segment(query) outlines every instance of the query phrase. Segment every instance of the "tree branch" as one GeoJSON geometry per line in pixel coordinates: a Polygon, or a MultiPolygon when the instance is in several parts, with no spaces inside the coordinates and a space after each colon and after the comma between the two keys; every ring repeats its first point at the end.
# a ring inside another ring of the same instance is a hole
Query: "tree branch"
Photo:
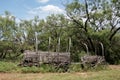
{"type": "Polygon", "coordinates": [[[84,28],[87,33],[87,24],[90,18],[89,18],[88,5],[86,0],[85,0],[85,4],[86,12],[87,20],[85,22],[85,28],[84,28]]]}
{"type": "Polygon", "coordinates": [[[120,27],[115,30],[114,31],[109,38],[110,42],[112,40],[114,36],[120,29],[120,27]]]}
{"type": "Polygon", "coordinates": [[[75,22],[78,26],[79,24],[80,28],[84,28],[82,24],[80,23],[75,19],[71,16],[67,14],[68,17],[74,21],[72,22],[75,22]]]}

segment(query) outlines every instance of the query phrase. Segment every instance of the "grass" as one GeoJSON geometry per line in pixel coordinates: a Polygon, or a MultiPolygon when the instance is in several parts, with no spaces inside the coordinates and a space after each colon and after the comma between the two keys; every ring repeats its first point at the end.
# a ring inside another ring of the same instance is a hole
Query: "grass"
{"type": "Polygon", "coordinates": [[[120,65],[116,66],[117,65],[111,66],[109,66],[109,69],[101,69],[101,67],[100,67],[97,69],[92,69],[87,71],[83,71],[80,67],[79,69],[80,65],[78,64],[74,64],[70,66],[69,72],[63,73],[52,73],[50,66],[48,64],[47,66],[43,65],[41,67],[37,67],[39,68],[32,66],[34,67],[18,67],[17,64],[19,63],[14,62],[14,63],[12,62],[0,61],[0,80],[120,80],[120,65]]]}
{"type": "Polygon", "coordinates": [[[118,70],[118,68],[116,69],[104,70],[96,72],[77,72],[63,73],[26,73],[28,74],[22,73],[0,73],[0,80],[120,80],[120,66],[118,70]]]}
{"type": "MultiPolygon", "coordinates": [[[[58,70],[56,70],[54,66],[46,64],[47,65],[43,64],[39,66],[41,67],[34,67],[36,66],[28,67],[21,67],[16,65],[20,63],[16,62],[14,62],[8,61],[10,62],[6,61],[0,61],[0,72],[8,73],[8,72],[12,73],[12,72],[27,73],[39,73],[54,72],[63,72],[64,70],[65,69],[61,68],[58,70]]],[[[107,68],[103,66],[100,66],[96,68],[92,68],[87,70],[82,70],[81,65],[80,67],[80,63],[76,63],[78,64],[71,64],[69,67],[68,72],[76,72],[91,71],[97,71],[106,70],[107,68]]]]}
{"type": "Polygon", "coordinates": [[[17,65],[15,63],[11,62],[0,61],[0,72],[13,72],[17,70],[17,65]]]}
{"type": "Polygon", "coordinates": [[[33,67],[21,67],[16,65],[20,64],[18,62],[4,61],[0,61],[0,72],[5,73],[11,73],[15,72],[16,73],[41,73],[39,72],[43,73],[48,72],[52,72],[55,70],[51,68],[53,68],[53,67],[49,65],[42,65],[39,67],[31,66],[33,67]]]}

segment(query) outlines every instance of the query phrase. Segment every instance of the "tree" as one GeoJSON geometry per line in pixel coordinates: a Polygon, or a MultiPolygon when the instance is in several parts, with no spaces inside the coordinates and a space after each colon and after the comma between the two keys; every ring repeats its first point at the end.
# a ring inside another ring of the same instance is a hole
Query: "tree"
{"type": "MultiPolygon", "coordinates": [[[[48,46],[48,38],[51,37],[51,45],[50,43],[51,47],[51,51],[58,51],[58,41],[60,37],[61,41],[61,49],[60,47],[61,50],[59,51],[66,51],[66,46],[68,45],[65,43],[69,41],[67,41],[68,37],[67,31],[66,27],[67,28],[68,21],[65,17],[64,15],[60,14],[53,14],[49,16],[46,18],[46,20],[44,26],[42,30],[45,31],[41,34],[41,38],[43,39],[41,43],[40,42],[41,47],[43,46],[41,45],[42,43],[47,45],[43,45],[45,46],[48,46]]],[[[46,50],[48,50],[48,47],[46,47],[45,51],[46,50]]]]}
{"type": "Polygon", "coordinates": [[[3,40],[8,40],[12,41],[13,40],[16,29],[15,17],[11,15],[8,11],[6,11],[4,16],[0,16],[0,31],[1,35],[0,33],[0,39],[3,40]]]}
{"type": "Polygon", "coordinates": [[[0,41],[1,45],[0,50],[1,51],[0,54],[1,52],[0,57],[2,58],[6,58],[6,56],[8,56],[9,55],[9,58],[10,56],[8,53],[8,51],[10,51],[11,50],[13,54],[14,52],[14,55],[19,55],[15,53],[18,53],[16,52],[18,48],[17,46],[17,48],[15,47],[16,39],[17,35],[15,34],[20,31],[16,31],[19,29],[17,29],[18,27],[15,20],[15,17],[11,15],[7,10],[3,16],[0,16],[0,41]]]}
{"type": "MultiPolygon", "coordinates": [[[[120,6],[119,5],[118,6],[119,2],[118,0],[110,0],[112,1],[104,0],[84,0],[84,2],[82,1],[77,0],[73,0],[73,2],[69,3],[66,5],[66,9],[67,15],[73,23],[75,27],[76,28],[77,28],[75,33],[76,35],[75,39],[80,41],[78,42],[82,42],[87,43],[88,46],[90,51],[92,52],[96,52],[96,46],[98,46],[100,50],[100,48],[99,44],[96,43],[101,42],[102,42],[106,48],[105,47],[106,54],[107,52],[106,56],[114,54],[112,53],[109,54],[109,52],[110,46],[114,44],[110,44],[113,42],[115,36],[120,29],[119,26],[120,21],[119,16],[120,12],[119,11],[120,6]],[[79,39],[77,38],[76,38],[79,33],[79,39]],[[84,34],[84,38],[83,36],[84,34]],[[83,35],[80,35],[81,34],[83,35]]],[[[78,41],[74,42],[76,43],[78,41]]],[[[113,47],[112,50],[114,50],[113,47]]]]}

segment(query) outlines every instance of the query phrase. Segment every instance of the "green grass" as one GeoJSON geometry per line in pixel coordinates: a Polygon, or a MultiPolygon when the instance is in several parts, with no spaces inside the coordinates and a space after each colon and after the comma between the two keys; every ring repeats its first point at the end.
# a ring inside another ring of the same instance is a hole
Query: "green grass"
{"type": "MultiPolygon", "coordinates": [[[[39,73],[54,72],[62,72],[65,70],[61,68],[60,69],[56,71],[55,67],[51,65],[49,65],[47,64],[48,65],[43,64],[39,66],[41,67],[34,67],[36,66],[28,67],[21,67],[16,65],[20,64],[18,62],[6,61],[0,61],[0,72],[14,72],[29,73],[39,73]]],[[[69,67],[68,72],[77,72],[92,71],[97,71],[106,70],[107,68],[103,66],[100,66],[96,68],[86,69],[88,70],[84,69],[86,70],[82,70],[80,63],[75,63],[77,64],[71,64],[69,67]]]]}
{"type": "Polygon", "coordinates": [[[0,72],[9,73],[7,72],[11,73],[14,72],[27,73],[37,73],[42,72],[40,73],[51,72],[52,71],[52,67],[51,67],[48,65],[42,65],[39,67],[31,66],[33,67],[21,67],[16,65],[20,64],[18,62],[4,61],[0,61],[0,72]]]}
{"type": "Polygon", "coordinates": [[[10,62],[0,61],[0,72],[13,72],[17,70],[17,65],[14,63],[10,62]]]}
{"type": "Polygon", "coordinates": [[[19,67],[19,70],[23,73],[41,73],[54,72],[54,67],[50,65],[40,65],[40,67],[34,67],[36,66],[28,67],[19,67]]]}
{"type": "MultiPolygon", "coordinates": [[[[54,77],[52,77],[52,74],[48,79],[53,80],[120,80],[120,71],[103,71],[101,72],[94,72],[80,73],[72,73],[74,74],[70,73],[66,74],[60,74],[59,76],[59,74],[54,77]]],[[[46,80],[47,80],[47,79],[43,79],[46,80]]],[[[54,75],[53,74],[53,76],[54,76],[54,75]]]]}
{"type": "Polygon", "coordinates": [[[96,72],[77,72],[63,73],[29,73],[25,74],[21,73],[0,73],[1,77],[0,76],[0,80],[120,80],[120,69],[113,69],[109,70],[105,70],[96,72]]]}
{"type": "Polygon", "coordinates": [[[34,67],[36,66],[30,67],[20,67],[16,65],[19,63],[15,62],[12,62],[0,61],[0,76],[1,74],[0,80],[120,80],[120,66],[112,66],[115,68],[105,68],[99,67],[95,69],[92,69],[85,71],[81,69],[79,64],[74,64],[70,65],[69,72],[63,73],[58,73],[54,72],[54,68],[52,66],[48,65],[41,65],[41,67],[34,67]]]}

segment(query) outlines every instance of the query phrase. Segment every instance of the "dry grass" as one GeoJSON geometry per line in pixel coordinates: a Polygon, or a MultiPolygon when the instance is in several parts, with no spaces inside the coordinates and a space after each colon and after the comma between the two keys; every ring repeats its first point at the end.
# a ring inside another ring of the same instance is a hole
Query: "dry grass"
{"type": "Polygon", "coordinates": [[[120,70],[120,65],[109,65],[110,68],[114,70],[116,70],[114,69],[120,70]]]}
{"type": "Polygon", "coordinates": [[[40,79],[45,75],[41,74],[35,74],[31,73],[27,74],[19,73],[0,73],[0,80],[33,80],[40,79]]]}
{"type": "Polygon", "coordinates": [[[0,80],[120,80],[120,66],[111,65],[110,68],[112,69],[108,70],[101,71],[95,72],[81,72],[65,73],[30,73],[26,74],[20,73],[0,73],[0,80]]]}
{"type": "Polygon", "coordinates": [[[0,80],[76,80],[77,79],[78,80],[80,78],[86,78],[90,76],[92,75],[89,73],[43,73],[45,74],[41,73],[30,73],[26,74],[16,73],[0,73],[0,80]]]}

